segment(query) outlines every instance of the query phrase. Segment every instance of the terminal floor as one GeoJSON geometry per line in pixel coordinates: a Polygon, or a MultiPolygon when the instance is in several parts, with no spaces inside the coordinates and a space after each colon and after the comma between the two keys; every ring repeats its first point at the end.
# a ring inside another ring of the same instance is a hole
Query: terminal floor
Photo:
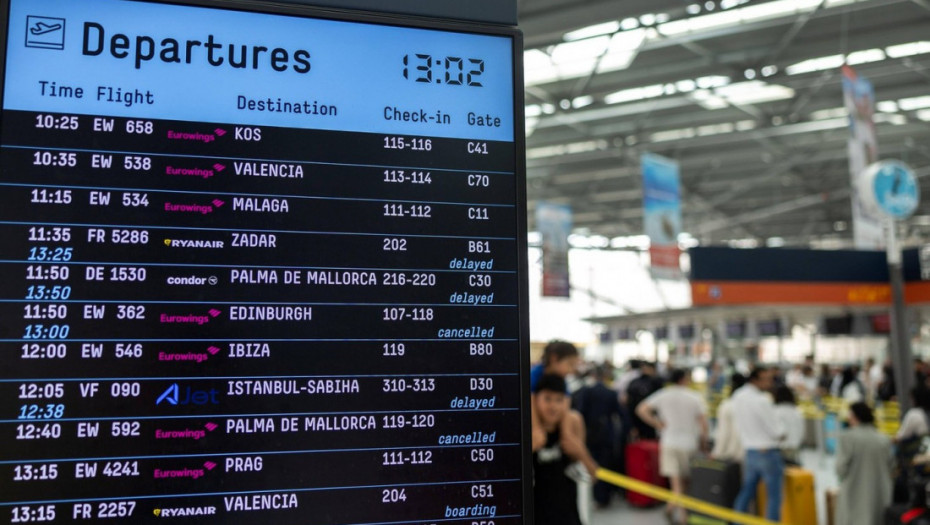
{"type": "MultiPolygon", "coordinates": [[[[615,497],[607,509],[594,509],[591,513],[591,521],[585,525],[669,525],[661,507],[650,509],[636,509],[629,506],[622,500],[615,497]]],[[[816,480],[816,502],[818,514],[818,524],[826,525],[825,502],[825,490],[839,485],[834,469],[834,460],[832,456],[821,454],[814,450],[806,450],[801,453],[802,467],[814,471],[816,480]]]]}

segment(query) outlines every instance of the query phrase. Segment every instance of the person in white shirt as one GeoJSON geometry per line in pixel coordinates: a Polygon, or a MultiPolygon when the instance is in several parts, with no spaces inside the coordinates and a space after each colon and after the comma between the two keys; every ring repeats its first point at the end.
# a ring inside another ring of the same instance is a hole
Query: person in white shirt
{"type": "MultiPolygon", "coordinates": [[[[637,406],[636,413],[643,421],[660,431],[660,474],[669,478],[672,490],[677,494],[684,494],[686,480],[690,477],[690,460],[699,451],[699,446],[706,447],[708,433],[707,408],[705,401],[699,394],[688,387],[690,380],[690,371],[679,369],[672,371],[670,377],[671,384],[651,395],[637,406]]],[[[685,519],[684,510],[670,504],[665,511],[673,519],[676,512],[681,512],[681,524],[685,519]]]]}
{"type": "Polygon", "coordinates": [[[767,503],[765,516],[769,521],[779,522],[782,499],[782,488],[784,472],[784,462],[780,450],[780,444],[786,433],[776,413],[774,404],[768,392],[773,386],[773,375],[771,370],[764,368],[755,368],[750,374],[748,384],[744,386],[733,396],[734,418],[745,453],[743,468],[743,483],[734,505],[735,511],[747,512],[751,503],[755,498],[758,482],[765,480],[767,495],[767,503]]]}
{"type": "Polygon", "coordinates": [[[865,362],[864,366],[859,374],[859,381],[863,386],[867,396],[867,401],[872,401],[877,399],[878,389],[883,378],[883,374],[882,367],[877,364],[874,358],[870,357],[865,362]]]}
{"type": "Polygon", "coordinates": [[[805,386],[803,382],[804,378],[802,366],[801,364],[796,364],[785,374],[785,384],[793,390],[798,390],[803,388],[805,386]]]}
{"type": "Polygon", "coordinates": [[[797,407],[795,397],[791,389],[786,386],[781,386],[776,389],[774,398],[776,415],[780,421],[786,433],[784,440],[779,444],[783,456],[788,463],[799,464],[799,452],[804,436],[804,421],[802,413],[797,407]]]}
{"type": "Polygon", "coordinates": [[[717,409],[717,423],[714,435],[714,446],[711,452],[711,457],[718,460],[727,461],[734,461],[742,463],[744,455],[743,448],[740,439],[739,431],[734,422],[732,397],[746,382],[746,378],[742,374],[734,373],[730,379],[731,396],[720,403],[717,409]]]}

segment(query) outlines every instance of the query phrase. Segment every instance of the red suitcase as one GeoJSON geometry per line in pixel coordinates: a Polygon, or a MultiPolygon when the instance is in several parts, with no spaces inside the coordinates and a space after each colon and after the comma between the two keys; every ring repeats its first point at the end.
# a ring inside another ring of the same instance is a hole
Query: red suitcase
{"type": "MultiPolygon", "coordinates": [[[[654,485],[665,487],[666,483],[659,473],[659,446],[657,441],[643,440],[628,445],[625,452],[627,476],[654,485]]],[[[632,506],[643,507],[658,505],[660,501],[627,489],[626,496],[628,501],[632,506]]]]}

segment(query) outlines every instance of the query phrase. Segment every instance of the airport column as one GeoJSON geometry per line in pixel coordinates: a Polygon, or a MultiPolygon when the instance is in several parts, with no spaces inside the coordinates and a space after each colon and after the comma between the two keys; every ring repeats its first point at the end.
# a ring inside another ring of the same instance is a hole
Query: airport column
{"type": "Polygon", "coordinates": [[[886,246],[892,297],[891,316],[892,320],[891,335],[891,355],[895,376],[896,392],[902,415],[911,407],[910,391],[914,383],[914,379],[904,288],[901,250],[897,238],[897,221],[905,219],[916,211],[920,198],[919,187],[914,171],[903,162],[892,160],[887,160],[874,163],[866,169],[862,178],[860,194],[864,196],[866,205],[877,215],[885,218],[886,246]]]}
{"type": "Polygon", "coordinates": [[[887,235],[887,257],[892,295],[891,320],[891,356],[898,401],[902,415],[913,406],[910,393],[915,381],[912,363],[913,359],[908,332],[907,310],[904,298],[904,284],[901,249],[897,242],[897,225],[894,219],[889,218],[886,223],[887,235]]]}

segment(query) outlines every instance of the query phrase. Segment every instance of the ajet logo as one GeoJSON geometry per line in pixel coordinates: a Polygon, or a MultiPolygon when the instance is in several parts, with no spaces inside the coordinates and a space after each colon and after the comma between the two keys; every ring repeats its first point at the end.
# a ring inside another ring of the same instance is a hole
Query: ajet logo
{"type": "Polygon", "coordinates": [[[65,44],[65,19],[61,18],[32,15],[28,15],[26,19],[26,32],[25,47],[61,50],[64,50],[65,44]]]}
{"type": "Polygon", "coordinates": [[[194,390],[189,386],[182,390],[176,382],[169,387],[156,399],[156,406],[164,402],[173,406],[182,405],[196,405],[219,404],[216,389],[204,390],[194,390]]]}

